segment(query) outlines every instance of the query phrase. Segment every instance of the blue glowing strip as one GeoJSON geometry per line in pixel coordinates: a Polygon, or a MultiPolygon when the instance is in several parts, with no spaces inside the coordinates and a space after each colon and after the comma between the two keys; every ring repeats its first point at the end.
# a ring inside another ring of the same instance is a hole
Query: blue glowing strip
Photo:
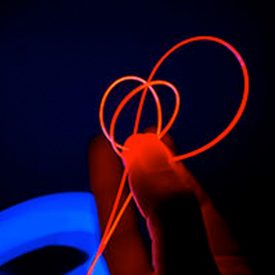
{"type": "MultiPolygon", "coordinates": [[[[92,257],[95,253],[99,242],[99,228],[98,224],[96,207],[92,194],[81,192],[69,192],[44,196],[27,201],[0,212],[0,266],[19,256],[43,247],[53,245],[68,246],[76,248],[84,252],[89,256],[89,260],[85,263],[68,273],[68,275],[85,275],[87,271],[92,257]]],[[[96,267],[94,275],[102,275],[109,274],[106,264],[102,256],[96,267]]]]}

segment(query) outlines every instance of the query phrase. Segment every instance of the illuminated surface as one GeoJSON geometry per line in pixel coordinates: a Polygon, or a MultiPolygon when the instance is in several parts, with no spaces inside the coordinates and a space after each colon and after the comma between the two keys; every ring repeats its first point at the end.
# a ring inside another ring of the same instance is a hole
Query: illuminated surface
{"type": "MultiPolygon", "coordinates": [[[[46,246],[56,245],[73,247],[86,253],[89,258],[93,256],[98,245],[99,239],[99,231],[96,207],[92,194],[81,192],[69,192],[44,196],[27,201],[0,212],[0,266],[24,254],[46,246]]],[[[94,274],[101,275],[105,275],[109,274],[106,264],[101,256],[95,269],[94,274]]],[[[89,265],[89,260],[85,263],[66,274],[71,275],[84,275],[89,265]]]]}
{"type": "MultiPolygon", "coordinates": [[[[154,67],[146,81],[136,76],[126,76],[120,78],[110,85],[104,94],[99,109],[99,118],[101,127],[104,134],[111,144],[114,150],[122,159],[124,163],[123,155],[120,150],[127,150],[129,149],[116,142],[115,137],[115,126],[120,113],[131,98],[140,92],[142,92],[134,125],[133,135],[137,135],[142,112],[148,89],[153,95],[157,108],[157,121],[156,136],[160,139],[165,135],[172,126],[178,113],[180,105],[180,97],[179,93],[174,85],[166,81],[160,80],[153,80],[154,77],[159,68],[171,54],[175,52],[182,47],[188,44],[196,42],[207,41],[213,42],[219,44],[229,50],[235,57],[238,61],[240,66],[244,81],[243,88],[243,96],[235,115],[226,128],[218,135],[204,145],[194,150],[171,158],[171,161],[178,161],[193,157],[208,150],[226,137],[236,125],[244,112],[248,98],[249,92],[249,77],[246,65],[240,53],[230,44],[222,39],[210,36],[197,36],[182,41],[171,48],[160,58],[154,67]],[[119,104],[115,111],[110,124],[110,128],[108,133],[104,120],[104,110],[107,98],[114,87],[123,82],[130,80],[135,80],[141,82],[141,84],[133,90],[129,92],[119,104]],[[167,125],[162,130],[162,107],[156,91],[153,87],[159,85],[163,85],[167,86],[175,93],[176,101],[173,113],[167,125]]],[[[127,177],[127,171],[125,168],[117,193],[110,216],[97,252],[88,271],[88,274],[94,273],[94,270],[97,262],[104,250],[111,236],[130,201],[133,195],[130,193],[121,208],[116,217],[115,216],[121,196],[127,177]]]]}

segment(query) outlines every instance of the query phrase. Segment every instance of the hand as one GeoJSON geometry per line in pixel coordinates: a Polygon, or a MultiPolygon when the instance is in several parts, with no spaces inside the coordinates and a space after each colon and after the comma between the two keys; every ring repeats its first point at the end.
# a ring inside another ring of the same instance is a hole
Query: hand
{"type": "MultiPolygon", "coordinates": [[[[238,256],[238,246],[232,239],[222,219],[216,211],[208,197],[202,190],[195,179],[182,163],[170,163],[172,152],[167,146],[173,147],[171,140],[167,136],[164,140],[167,145],[157,140],[153,134],[132,136],[125,145],[130,151],[124,151],[124,158],[129,177],[129,184],[135,201],[130,204],[109,243],[104,255],[112,275],[145,274],[202,274],[251,274],[244,261],[238,256]],[[136,206],[145,219],[152,243],[152,258],[146,246],[140,230],[136,206]]],[[[123,170],[123,166],[120,160],[115,154],[109,144],[102,136],[92,142],[89,155],[91,187],[96,199],[101,229],[104,230],[114,199],[123,170]]],[[[126,198],[128,190],[125,190],[122,201],[126,198]]]]}

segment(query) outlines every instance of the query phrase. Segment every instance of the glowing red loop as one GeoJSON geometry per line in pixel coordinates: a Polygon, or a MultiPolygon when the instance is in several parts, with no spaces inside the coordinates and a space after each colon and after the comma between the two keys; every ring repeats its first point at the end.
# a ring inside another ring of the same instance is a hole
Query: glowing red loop
{"type": "MultiPolygon", "coordinates": [[[[246,65],[240,53],[231,45],[222,39],[210,36],[197,36],[185,40],[177,44],[165,53],[159,60],[154,67],[147,80],[148,81],[136,76],[127,76],[120,78],[111,84],[104,94],[99,109],[99,118],[101,127],[104,134],[111,143],[114,149],[121,158],[122,156],[119,150],[120,149],[128,150],[124,147],[115,141],[115,126],[120,113],[128,102],[138,93],[142,92],[134,125],[133,134],[137,134],[143,107],[148,89],[149,89],[155,101],[157,109],[157,128],[156,133],[159,138],[162,138],[169,130],[173,124],[179,111],[180,103],[180,96],[175,86],[166,81],[153,79],[158,69],[167,58],[178,49],[192,42],[205,41],[209,41],[217,43],[225,47],[232,52],[238,61],[241,68],[244,80],[243,94],[241,102],[235,115],[226,128],[218,135],[206,144],[194,150],[178,156],[175,156],[171,161],[177,161],[186,159],[197,155],[209,149],[215,145],[228,135],[238,122],[244,112],[248,98],[249,90],[249,77],[246,65]],[[140,85],[125,96],[116,109],[110,124],[109,132],[107,131],[104,120],[104,110],[107,98],[111,91],[119,84],[127,80],[132,80],[140,82],[140,85]],[[153,87],[159,85],[163,85],[169,87],[175,94],[176,100],[174,110],[166,126],[162,130],[162,109],[158,95],[153,87]]],[[[89,269],[87,274],[91,274],[100,256],[103,252],[107,244],[120,220],[132,197],[131,191],[117,215],[115,216],[118,209],[118,206],[127,177],[127,170],[124,170],[123,174],[114,203],[110,216],[97,252],[89,269]]]]}
{"type": "Polygon", "coordinates": [[[139,92],[142,92],[142,94],[137,113],[133,133],[137,133],[143,106],[148,89],[150,90],[154,98],[157,108],[158,117],[157,124],[157,134],[159,138],[163,137],[173,125],[179,110],[180,102],[180,97],[176,87],[167,81],[157,80],[152,80],[160,66],[172,53],[183,46],[192,42],[201,41],[211,41],[219,44],[225,47],[232,52],[238,61],[241,67],[244,80],[243,96],[236,114],[226,128],[218,135],[206,144],[192,151],[174,157],[173,160],[177,161],[189,158],[197,155],[209,149],[225,138],[236,125],[244,111],[247,102],[249,91],[249,79],[247,67],[240,53],[231,45],[227,42],[219,38],[208,36],[198,36],[183,41],[177,44],[164,54],[156,64],[153,69],[147,81],[135,76],[126,76],[117,80],[108,88],[104,94],[100,105],[99,116],[101,127],[104,134],[111,143],[117,154],[121,157],[120,149],[125,149],[124,147],[116,142],[114,135],[116,122],[120,113],[131,98],[139,92]],[[113,116],[110,127],[110,132],[107,131],[104,120],[104,109],[106,102],[108,96],[114,87],[120,83],[128,80],[135,80],[141,82],[142,84],[133,90],[127,95],[126,95],[117,108],[113,116]],[[157,94],[153,88],[154,85],[164,85],[171,88],[175,94],[176,98],[176,104],[172,115],[168,123],[165,128],[161,131],[162,123],[162,108],[157,94]]]}
{"type": "Polygon", "coordinates": [[[111,143],[113,148],[120,157],[123,157],[118,149],[128,149],[123,146],[115,141],[115,126],[119,115],[125,106],[134,96],[140,92],[142,92],[145,88],[149,88],[154,98],[156,104],[157,112],[157,126],[156,133],[159,138],[163,137],[169,130],[172,126],[174,122],[179,111],[180,105],[180,96],[178,91],[174,85],[166,81],[156,80],[151,82],[147,82],[141,78],[134,76],[126,76],[121,78],[120,78],[110,85],[106,91],[102,99],[99,110],[99,114],[102,130],[106,137],[111,143]],[[112,118],[110,125],[110,133],[107,132],[104,120],[104,109],[106,102],[108,96],[115,86],[127,80],[135,80],[143,83],[131,91],[125,96],[117,107],[112,118]],[[166,126],[161,131],[162,123],[162,109],[160,101],[158,96],[153,86],[157,85],[161,85],[169,87],[173,91],[175,95],[175,106],[172,114],[166,126]]]}

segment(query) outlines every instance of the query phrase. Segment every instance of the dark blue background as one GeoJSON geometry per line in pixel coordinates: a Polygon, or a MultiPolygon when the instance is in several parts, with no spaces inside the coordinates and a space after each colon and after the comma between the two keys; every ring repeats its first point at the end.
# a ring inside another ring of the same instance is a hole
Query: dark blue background
{"type": "MultiPolygon", "coordinates": [[[[100,133],[98,118],[98,107],[102,94],[109,84],[118,77],[127,74],[136,74],[146,78],[158,58],[173,45],[183,39],[196,35],[213,35],[223,38],[234,45],[242,54],[247,63],[251,77],[251,93],[246,112],[238,125],[227,139],[210,151],[186,162],[224,215],[256,269],[261,270],[266,263],[260,256],[270,235],[266,232],[269,222],[266,196],[274,179],[271,163],[267,161],[271,153],[271,130],[274,124],[272,108],[271,87],[268,68],[271,57],[270,47],[272,32],[271,8],[263,1],[257,4],[235,1],[132,1],[1,1],[0,8],[0,176],[0,209],[39,195],[64,191],[89,190],[88,180],[87,151],[90,140],[100,133]]],[[[182,112],[171,133],[175,139],[179,152],[190,150],[208,141],[225,127],[236,110],[241,97],[242,81],[239,67],[232,55],[222,48],[210,43],[201,43],[180,51],[164,64],[156,77],[170,81],[178,86],[182,95],[182,112]]],[[[125,112],[118,127],[118,136],[123,137],[131,124],[130,117],[125,112]]],[[[154,122],[155,116],[148,104],[144,112],[150,116],[143,124],[144,128],[154,122]]],[[[173,102],[165,95],[163,99],[169,111],[173,102]]],[[[119,102],[115,96],[111,100],[119,102]]]]}

